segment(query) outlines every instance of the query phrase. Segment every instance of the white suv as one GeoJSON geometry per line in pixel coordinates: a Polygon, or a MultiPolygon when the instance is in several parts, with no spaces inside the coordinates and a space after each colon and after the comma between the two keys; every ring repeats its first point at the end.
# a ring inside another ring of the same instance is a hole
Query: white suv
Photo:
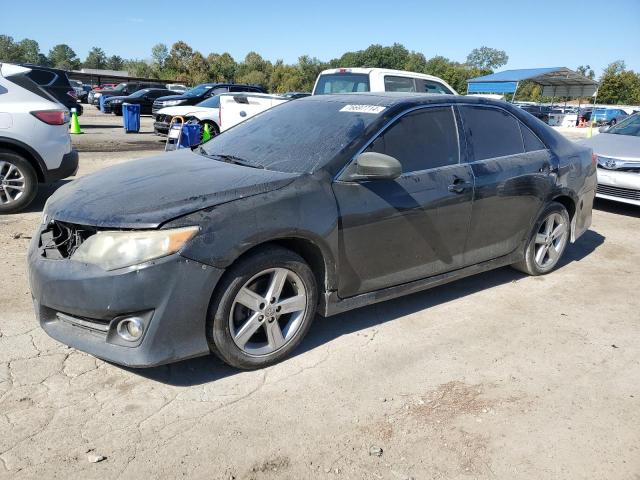
{"type": "Polygon", "coordinates": [[[0,214],[16,212],[25,208],[35,197],[39,183],[50,183],[74,175],[78,167],[78,156],[76,151],[72,149],[68,129],[69,111],[25,75],[31,70],[24,67],[0,62],[0,214]]]}
{"type": "Polygon", "coordinates": [[[314,86],[313,95],[360,92],[413,92],[439,94],[449,94],[458,95],[454,88],[442,79],[434,76],[420,73],[380,68],[338,68],[321,71],[314,86]]]}

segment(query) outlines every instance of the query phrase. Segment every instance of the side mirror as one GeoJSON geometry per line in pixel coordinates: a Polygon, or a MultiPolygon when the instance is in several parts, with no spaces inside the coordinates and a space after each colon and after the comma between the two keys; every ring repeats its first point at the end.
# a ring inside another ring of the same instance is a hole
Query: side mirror
{"type": "Polygon", "coordinates": [[[611,127],[610,125],[604,125],[600,127],[598,129],[600,133],[604,133],[608,131],[611,127]]]}
{"type": "Polygon", "coordinates": [[[375,152],[366,152],[359,155],[356,160],[356,178],[367,179],[371,180],[384,179],[390,180],[399,177],[402,173],[402,168],[400,162],[395,158],[391,156],[375,152]]]}

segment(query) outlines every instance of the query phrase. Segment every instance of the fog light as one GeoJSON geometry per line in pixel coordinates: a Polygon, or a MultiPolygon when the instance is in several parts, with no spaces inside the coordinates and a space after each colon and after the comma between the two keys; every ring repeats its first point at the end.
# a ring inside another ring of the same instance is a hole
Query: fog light
{"type": "Polygon", "coordinates": [[[141,318],[137,317],[131,317],[123,320],[118,323],[117,330],[118,335],[125,340],[130,341],[136,341],[142,336],[144,329],[144,324],[141,318]]]}

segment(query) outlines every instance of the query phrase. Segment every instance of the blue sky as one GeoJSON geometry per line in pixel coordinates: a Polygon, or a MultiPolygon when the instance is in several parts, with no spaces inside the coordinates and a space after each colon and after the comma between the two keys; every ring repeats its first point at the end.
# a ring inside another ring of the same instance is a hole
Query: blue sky
{"type": "Polygon", "coordinates": [[[640,71],[640,0],[578,1],[571,0],[457,1],[405,0],[394,2],[321,0],[307,3],[299,1],[187,2],[156,0],[109,0],[105,2],[73,2],[53,7],[50,0],[4,1],[0,9],[0,33],[12,36],[17,40],[27,37],[37,40],[45,53],[56,43],[68,43],[83,60],[91,46],[101,46],[108,55],[116,54],[126,58],[149,58],[151,47],[160,41],[169,45],[178,40],[183,40],[204,54],[228,51],[239,61],[252,49],[272,61],[279,59],[293,63],[301,53],[328,60],[348,50],[362,49],[373,43],[388,45],[398,42],[429,57],[439,54],[462,62],[473,48],[484,45],[505,50],[510,58],[507,68],[591,65],[599,76],[606,64],[618,59],[624,60],[629,68],[640,71]],[[231,5],[226,11],[222,5],[231,5]]]}

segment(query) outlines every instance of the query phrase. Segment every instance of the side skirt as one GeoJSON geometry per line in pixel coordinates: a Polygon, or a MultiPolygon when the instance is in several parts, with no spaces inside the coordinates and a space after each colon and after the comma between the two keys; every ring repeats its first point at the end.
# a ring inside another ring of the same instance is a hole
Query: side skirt
{"type": "Polygon", "coordinates": [[[407,283],[342,299],[338,296],[337,291],[325,292],[320,301],[318,313],[325,317],[334,315],[372,304],[392,299],[425,290],[473,275],[519,262],[523,259],[522,249],[518,248],[515,252],[508,255],[460,269],[407,283]]]}

